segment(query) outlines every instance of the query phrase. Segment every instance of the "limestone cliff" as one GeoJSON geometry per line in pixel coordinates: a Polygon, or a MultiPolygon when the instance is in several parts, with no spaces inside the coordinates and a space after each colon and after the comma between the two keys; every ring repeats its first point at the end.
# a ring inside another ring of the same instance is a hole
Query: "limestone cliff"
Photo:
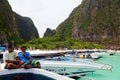
{"type": "Polygon", "coordinates": [[[14,13],[17,25],[18,26],[18,30],[22,39],[26,41],[28,41],[34,38],[39,38],[39,35],[37,30],[33,22],[30,18],[26,17],[23,17],[15,13],[14,13]]]}
{"type": "Polygon", "coordinates": [[[18,41],[14,39],[19,38],[19,34],[17,30],[17,27],[14,15],[12,10],[7,0],[0,0],[0,44],[4,44],[11,43],[14,41],[18,41]]]}
{"type": "Polygon", "coordinates": [[[98,43],[103,44],[107,45],[106,46],[110,45],[111,46],[120,46],[120,0],[83,0],[81,4],[76,8],[75,8],[67,19],[57,27],[56,31],[56,35],[58,34],[62,34],[66,37],[70,37],[76,39],[74,38],[84,41],[89,41],[98,43]]]}
{"type": "Polygon", "coordinates": [[[18,44],[22,42],[24,39],[24,41],[28,41],[34,38],[38,38],[39,37],[38,32],[35,26],[34,25],[34,24],[30,18],[19,16],[21,15],[16,14],[12,11],[11,7],[8,2],[7,0],[0,0],[0,45],[3,44],[9,44],[7,43],[12,44],[18,44]]]}
{"type": "Polygon", "coordinates": [[[54,32],[56,31],[49,28],[47,28],[45,33],[44,36],[45,37],[51,36],[55,35],[56,32],[54,32]]]}

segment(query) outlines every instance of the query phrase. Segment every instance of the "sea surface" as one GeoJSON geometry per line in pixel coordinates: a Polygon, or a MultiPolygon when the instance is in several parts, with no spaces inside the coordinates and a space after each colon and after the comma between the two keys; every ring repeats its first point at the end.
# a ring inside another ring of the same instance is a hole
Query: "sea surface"
{"type": "Polygon", "coordinates": [[[98,60],[96,61],[99,63],[107,64],[112,66],[112,70],[111,71],[107,70],[109,71],[105,70],[98,70],[93,73],[94,74],[91,73],[87,74],[87,75],[77,80],[120,80],[120,54],[116,53],[115,55],[106,55],[101,58],[98,60]]]}

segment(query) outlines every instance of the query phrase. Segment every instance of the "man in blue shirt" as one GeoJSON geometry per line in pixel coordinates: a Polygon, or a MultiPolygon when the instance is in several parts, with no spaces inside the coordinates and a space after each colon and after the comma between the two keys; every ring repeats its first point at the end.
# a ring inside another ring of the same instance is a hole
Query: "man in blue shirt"
{"type": "Polygon", "coordinates": [[[30,58],[31,56],[29,52],[26,52],[26,48],[27,50],[26,46],[22,46],[21,48],[21,52],[18,53],[18,55],[20,59],[21,60],[25,63],[29,62],[30,60],[30,58]]]}
{"type": "Polygon", "coordinates": [[[26,52],[26,48],[27,50],[26,46],[22,46],[21,48],[21,52],[18,53],[18,55],[21,61],[22,60],[24,62],[23,67],[27,69],[28,68],[40,68],[41,67],[39,61],[36,60],[32,58],[29,52],[26,52]]]}

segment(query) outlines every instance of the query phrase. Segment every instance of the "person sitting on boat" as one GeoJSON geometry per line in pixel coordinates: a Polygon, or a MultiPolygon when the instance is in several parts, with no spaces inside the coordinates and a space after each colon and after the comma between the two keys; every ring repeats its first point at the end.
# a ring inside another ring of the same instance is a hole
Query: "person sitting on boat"
{"type": "Polygon", "coordinates": [[[90,58],[89,59],[93,57],[88,53],[86,56],[86,58],[90,58]]]}
{"type": "Polygon", "coordinates": [[[21,66],[23,63],[23,61],[20,61],[18,55],[18,54],[15,50],[14,52],[14,47],[11,45],[8,46],[8,51],[6,51],[3,55],[3,60],[5,63],[5,69],[12,69],[21,68],[21,66]]]}
{"type": "Polygon", "coordinates": [[[24,62],[23,67],[26,68],[40,68],[40,63],[36,60],[31,57],[30,53],[25,50],[27,49],[26,46],[22,46],[21,48],[21,52],[18,53],[19,58],[20,56],[20,60],[22,60],[24,62]]]}
{"type": "Polygon", "coordinates": [[[38,60],[32,59],[30,61],[24,64],[24,68],[26,69],[33,68],[41,68],[40,62],[38,60]]]}

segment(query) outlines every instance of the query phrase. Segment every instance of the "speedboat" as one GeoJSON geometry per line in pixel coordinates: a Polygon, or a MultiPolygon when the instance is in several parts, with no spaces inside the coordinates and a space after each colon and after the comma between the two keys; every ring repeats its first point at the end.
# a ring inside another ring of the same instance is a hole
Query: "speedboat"
{"type": "Polygon", "coordinates": [[[99,63],[94,61],[95,60],[87,59],[73,58],[68,57],[64,56],[60,56],[62,57],[57,57],[42,59],[44,60],[39,60],[41,64],[42,67],[58,67],[73,68],[85,69],[96,70],[111,70],[112,68],[112,66],[111,65],[99,63]]]}
{"type": "Polygon", "coordinates": [[[90,73],[92,73],[96,71],[97,70],[111,70],[112,68],[112,66],[106,64],[102,64],[90,62],[81,63],[83,62],[79,63],[81,62],[73,62],[59,61],[40,61],[41,65],[41,68],[46,70],[49,71],[62,75],[72,78],[76,79],[79,78],[80,78],[90,73]]]}
{"type": "Polygon", "coordinates": [[[112,66],[106,64],[102,64],[91,62],[84,63],[76,62],[72,62],[58,61],[40,61],[42,69],[43,68],[51,68],[49,67],[56,68],[72,68],[83,69],[96,70],[111,70],[112,68],[112,66]]]}
{"type": "MultiPolygon", "coordinates": [[[[39,50],[28,50],[26,51],[30,52],[31,56],[34,57],[43,57],[41,58],[51,56],[56,56],[63,55],[60,53],[65,53],[65,51],[63,50],[41,50],[37,49],[39,50]]],[[[3,56],[3,54],[4,52],[1,53],[0,51],[0,58],[4,57],[3,56]]],[[[16,52],[20,52],[20,50],[15,50],[16,52]]]]}
{"type": "Polygon", "coordinates": [[[28,69],[21,68],[19,69],[9,69],[11,70],[5,69],[1,69],[0,72],[0,80],[74,80],[74,79],[64,76],[51,72],[41,69],[34,68],[28,69]]]}
{"type": "Polygon", "coordinates": [[[107,54],[112,55],[114,55],[116,52],[116,50],[107,50],[107,54]]]}

